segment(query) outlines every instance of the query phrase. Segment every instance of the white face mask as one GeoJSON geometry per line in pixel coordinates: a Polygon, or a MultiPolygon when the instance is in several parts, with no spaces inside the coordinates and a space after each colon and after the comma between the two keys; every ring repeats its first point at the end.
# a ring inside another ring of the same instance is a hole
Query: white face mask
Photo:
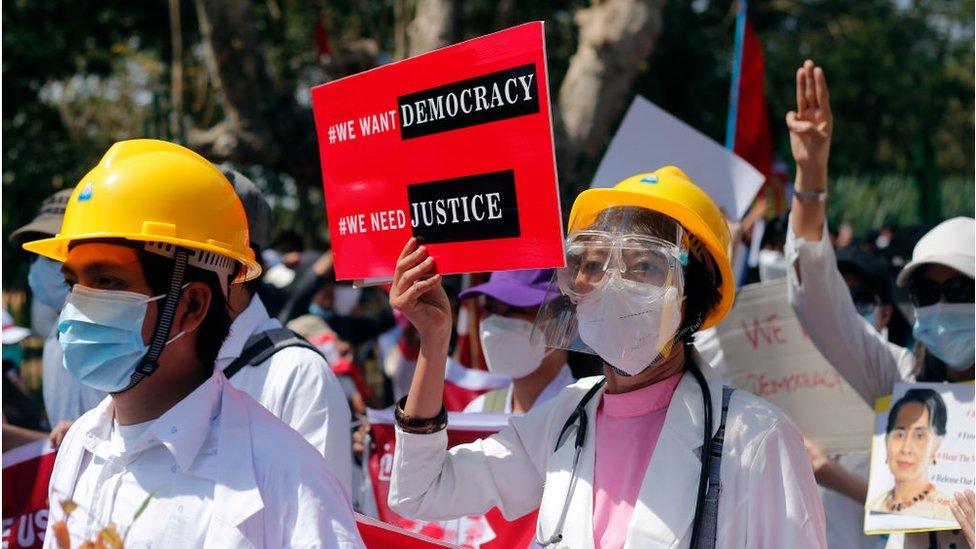
{"type": "Polygon", "coordinates": [[[480,321],[480,339],[488,370],[491,372],[517,379],[527,376],[537,369],[546,355],[546,348],[543,344],[535,345],[529,341],[533,325],[525,320],[492,314],[480,321]]]}
{"type": "Polygon", "coordinates": [[[680,327],[681,316],[679,292],[675,287],[662,288],[662,295],[652,300],[629,289],[633,283],[614,276],[603,291],[585,298],[577,305],[579,337],[605,361],[629,375],[636,375],[643,371],[664,351],[668,351],[669,343],[680,327]]]}

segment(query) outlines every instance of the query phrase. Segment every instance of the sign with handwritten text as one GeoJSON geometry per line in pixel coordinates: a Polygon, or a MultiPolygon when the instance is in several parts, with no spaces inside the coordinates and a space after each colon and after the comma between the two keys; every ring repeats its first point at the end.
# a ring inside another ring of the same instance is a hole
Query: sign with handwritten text
{"type": "Polygon", "coordinates": [[[872,410],[823,357],[808,338],[789,304],[786,283],[784,279],[772,282],[748,285],[742,288],[737,296],[735,305],[728,316],[718,327],[718,335],[727,363],[732,385],[764,398],[788,414],[807,437],[816,443],[828,454],[868,450],[872,428],[872,410]]]}

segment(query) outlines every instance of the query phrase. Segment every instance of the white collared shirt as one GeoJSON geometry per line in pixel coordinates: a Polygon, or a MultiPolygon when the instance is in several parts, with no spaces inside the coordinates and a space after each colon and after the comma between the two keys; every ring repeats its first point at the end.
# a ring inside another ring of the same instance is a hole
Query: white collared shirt
{"type": "Polygon", "coordinates": [[[70,499],[79,506],[66,520],[73,547],[96,538],[101,529],[112,522],[121,536],[128,532],[125,547],[200,547],[217,537],[227,546],[249,545],[277,547],[312,544],[329,547],[361,547],[350,500],[321,457],[308,443],[246,395],[233,388],[220,371],[153,422],[119,430],[110,396],[73,425],[59,450],[50,488],[51,513],[44,547],[57,545],[50,526],[65,518],[60,501],[70,499]],[[136,519],[137,509],[149,499],[144,512],[136,519]],[[124,432],[141,429],[142,434],[132,437],[124,432]]]}
{"type": "MultiPolygon", "coordinates": [[[[563,365],[556,375],[547,385],[539,395],[533,405],[533,407],[538,406],[556,396],[566,387],[576,382],[568,365],[563,365]]],[[[464,413],[470,413],[483,412],[487,393],[485,393],[472,400],[464,409],[464,413]]],[[[508,414],[512,414],[513,385],[508,386],[505,399],[505,405],[503,413],[508,414]]]]}
{"type": "MultiPolygon", "coordinates": [[[[249,394],[277,417],[297,431],[322,454],[348,494],[352,493],[351,415],[342,387],[330,367],[320,355],[308,349],[295,347],[283,349],[257,366],[245,366],[229,380],[235,387],[249,394]]],[[[259,297],[254,295],[249,305],[233,322],[228,336],[218,354],[216,366],[223,371],[241,354],[248,339],[254,334],[281,327],[280,321],[271,318],[259,297]]]]}

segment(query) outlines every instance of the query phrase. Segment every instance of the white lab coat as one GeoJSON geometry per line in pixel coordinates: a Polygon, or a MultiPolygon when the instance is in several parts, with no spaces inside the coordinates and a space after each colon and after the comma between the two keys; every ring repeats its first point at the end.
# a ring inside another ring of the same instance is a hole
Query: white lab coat
{"type": "MultiPolygon", "coordinates": [[[[819,242],[808,242],[795,234],[790,218],[784,250],[789,268],[787,274],[789,300],[803,328],[819,351],[873,409],[876,398],[891,394],[896,383],[903,381],[915,381],[917,375],[915,358],[911,351],[892,343],[865,320],[858,315],[848,288],[836,265],[836,256],[828,238],[826,222],[819,242]]],[[[929,548],[929,534],[892,534],[887,541],[887,548],[929,548]]],[[[965,540],[958,531],[937,533],[939,548],[966,547],[965,540]]]]}
{"type": "MultiPolygon", "coordinates": [[[[555,398],[521,416],[511,418],[508,426],[496,435],[447,450],[446,431],[425,435],[407,433],[399,429],[389,497],[390,508],[405,517],[432,520],[482,513],[496,505],[507,519],[518,518],[540,506],[536,537],[543,541],[553,534],[567,494],[574,451],[573,437],[554,452],[558,433],[587,390],[600,379],[593,376],[568,387],[555,398]]],[[[718,514],[717,547],[825,547],[823,510],[800,433],[787,417],[771,405],[744,391],[736,391],[730,402],[721,470],[722,488],[718,514]]],[[[686,373],[675,390],[663,427],[640,490],[627,533],[626,548],[688,547],[697,497],[703,424],[702,393],[692,374],[686,373]]],[[[595,426],[596,412],[602,393],[598,392],[587,406],[588,418],[587,435],[579,466],[579,478],[572,497],[560,547],[593,548],[594,540],[592,517],[595,426]]],[[[692,352],[706,379],[714,411],[713,435],[719,427],[722,386],[717,374],[692,352]]]]}
{"type": "MultiPolygon", "coordinates": [[[[173,472],[184,471],[185,478],[213,483],[212,505],[204,539],[191,540],[187,545],[206,547],[276,547],[310,546],[348,549],[362,547],[350,501],[335,477],[327,469],[323,458],[304,440],[250,397],[232,386],[219,370],[204,385],[217,384],[214,406],[220,409],[216,417],[171,428],[174,434],[179,428],[196,431],[191,438],[201,441],[196,456],[180,454],[170,457],[173,472]],[[210,460],[222,463],[220,467],[205,466],[210,460]]],[[[72,495],[83,470],[93,465],[92,453],[86,449],[86,439],[100,435],[104,438],[111,429],[114,416],[110,397],[73,424],[58,452],[49,489],[51,505],[45,547],[57,546],[50,526],[65,518],[58,501],[72,495]]],[[[144,467],[138,456],[127,466],[127,474],[141,481],[152,481],[152,468],[144,467]]],[[[161,502],[158,497],[141,521],[153,521],[153,512],[161,502]]],[[[171,411],[190,401],[183,399],[171,411]]],[[[167,517],[156,516],[155,521],[166,521],[167,517]]]]}
{"type": "MultiPolygon", "coordinates": [[[[277,417],[297,431],[324,456],[329,467],[340,480],[347,494],[352,494],[351,414],[342,386],[323,357],[308,349],[295,347],[281,350],[257,366],[246,366],[229,380],[235,387],[249,394],[277,417]]],[[[222,370],[241,354],[248,338],[257,333],[281,327],[280,321],[271,318],[259,297],[254,295],[249,305],[233,322],[229,334],[217,356],[216,366],[222,370]]]]}

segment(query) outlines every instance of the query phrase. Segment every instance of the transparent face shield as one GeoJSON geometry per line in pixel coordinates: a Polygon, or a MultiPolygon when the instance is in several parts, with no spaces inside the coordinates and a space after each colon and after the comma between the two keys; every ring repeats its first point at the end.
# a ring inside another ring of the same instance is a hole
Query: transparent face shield
{"type": "Polygon", "coordinates": [[[633,375],[670,354],[681,320],[684,283],[683,267],[688,263],[687,238],[681,225],[669,217],[641,208],[623,206],[604,209],[585,227],[571,229],[565,243],[567,267],[557,270],[545,302],[536,319],[532,337],[548,346],[597,355],[623,372],[633,375]]]}

